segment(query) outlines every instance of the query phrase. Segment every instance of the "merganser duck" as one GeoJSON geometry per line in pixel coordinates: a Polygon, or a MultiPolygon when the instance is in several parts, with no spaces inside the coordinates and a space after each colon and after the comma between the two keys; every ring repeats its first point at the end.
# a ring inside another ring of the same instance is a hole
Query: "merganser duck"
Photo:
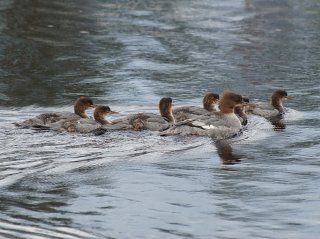
{"type": "Polygon", "coordinates": [[[270,103],[256,103],[256,106],[249,109],[248,112],[252,112],[251,113],[268,119],[277,117],[281,117],[285,112],[285,110],[283,106],[283,101],[289,99],[293,99],[293,97],[292,96],[288,96],[287,92],[284,90],[275,90],[272,94],[270,103]]]}
{"type": "MultiPolygon", "coordinates": [[[[239,105],[235,107],[235,113],[238,117],[241,122],[241,123],[243,126],[247,125],[248,121],[248,114],[247,116],[246,112],[248,109],[250,101],[248,97],[243,96],[243,101],[249,104],[247,105],[239,105]]],[[[252,105],[251,103],[250,105],[252,105]]]]}
{"type": "Polygon", "coordinates": [[[195,119],[186,120],[178,123],[174,125],[170,128],[159,134],[163,136],[172,135],[193,135],[208,136],[212,137],[216,139],[224,139],[232,137],[238,134],[242,128],[241,122],[234,112],[236,106],[248,104],[242,99],[244,98],[240,95],[231,91],[225,91],[222,96],[219,104],[220,112],[214,112],[208,115],[204,115],[199,117],[195,119]]]}
{"type": "Polygon", "coordinates": [[[194,106],[185,106],[176,108],[173,110],[173,114],[176,121],[177,122],[184,121],[184,120],[197,117],[201,115],[208,114],[208,113],[217,111],[216,108],[217,105],[219,100],[219,95],[211,92],[205,95],[202,102],[203,104],[203,108],[194,106]]]}
{"type": "Polygon", "coordinates": [[[47,128],[53,130],[63,132],[89,133],[94,131],[102,127],[102,125],[106,125],[111,124],[111,120],[110,122],[106,117],[112,114],[118,114],[118,112],[113,111],[107,106],[96,106],[94,113],[94,119],[86,118],[74,119],[68,120],[70,119],[63,120],[65,119],[52,123],[46,125],[47,128]]]}
{"type": "Polygon", "coordinates": [[[120,130],[122,129],[127,130],[131,129],[136,130],[145,130],[158,131],[162,131],[168,128],[175,123],[175,119],[172,112],[172,98],[168,97],[163,97],[159,103],[159,107],[160,115],[152,113],[140,113],[129,115],[124,118],[113,121],[112,124],[106,125],[103,128],[106,130],[110,129],[113,130],[120,130]]]}
{"type": "Polygon", "coordinates": [[[88,118],[88,117],[85,111],[89,108],[94,108],[95,106],[90,98],[85,96],[80,96],[74,103],[74,113],[64,112],[57,112],[47,113],[41,114],[33,118],[20,122],[13,123],[17,126],[25,128],[29,128],[33,127],[37,128],[46,127],[47,124],[53,123],[62,120],[78,120],[82,118],[88,118]]]}

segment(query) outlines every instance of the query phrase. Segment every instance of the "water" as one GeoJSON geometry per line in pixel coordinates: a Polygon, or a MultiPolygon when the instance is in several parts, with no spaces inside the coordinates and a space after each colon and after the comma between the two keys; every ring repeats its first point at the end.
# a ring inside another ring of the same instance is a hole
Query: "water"
{"type": "Polygon", "coordinates": [[[320,109],[319,105],[320,53],[320,6],[317,0],[256,1],[252,0],[190,1],[111,1],[107,0],[79,1],[1,0],[0,5],[0,129],[0,238],[187,238],[296,238],[317,239],[320,233],[319,191],[320,173],[320,109]],[[11,123],[50,111],[71,111],[74,99],[79,95],[89,95],[96,103],[108,105],[123,115],[139,111],[157,112],[157,104],[162,95],[173,97],[175,105],[200,105],[202,96],[208,91],[221,92],[225,89],[232,89],[253,99],[268,100],[272,89],[284,88],[296,99],[286,102],[289,111],[285,118],[283,130],[275,130],[269,122],[257,117],[251,117],[247,128],[242,135],[226,142],[217,142],[205,137],[161,137],[155,132],[113,132],[100,136],[43,132],[17,128],[11,123]]]}

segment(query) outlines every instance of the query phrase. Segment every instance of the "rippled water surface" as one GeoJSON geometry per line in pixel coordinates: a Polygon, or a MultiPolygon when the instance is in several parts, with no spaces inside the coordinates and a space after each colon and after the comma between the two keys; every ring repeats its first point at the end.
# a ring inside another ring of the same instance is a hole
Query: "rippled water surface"
{"type": "Polygon", "coordinates": [[[320,4],[318,0],[293,0],[273,1],[267,0],[165,1],[53,0],[1,0],[0,5],[0,208],[0,238],[70,238],[235,238],[292,238],[317,239],[320,234],[320,109],[319,105],[320,79],[320,4]],[[200,105],[202,97],[206,91],[221,92],[225,89],[231,89],[256,100],[269,100],[272,89],[285,88],[296,99],[284,103],[288,109],[281,130],[276,130],[267,120],[252,116],[242,135],[227,141],[216,142],[206,137],[160,137],[156,132],[110,132],[104,135],[70,134],[16,128],[13,123],[48,111],[72,111],[73,100],[80,95],[89,95],[96,103],[108,105],[113,109],[121,112],[121,116],[138,111],[157,112],[157,103],[162,96],[172,96],[175,105],[200,105]]]}

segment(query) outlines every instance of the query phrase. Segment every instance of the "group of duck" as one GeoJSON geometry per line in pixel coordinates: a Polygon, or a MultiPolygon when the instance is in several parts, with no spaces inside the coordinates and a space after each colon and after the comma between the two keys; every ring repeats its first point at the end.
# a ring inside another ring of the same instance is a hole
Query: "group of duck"
{"type": "Polygon", "coordinates": [[[203,107],[189,106],[178,107],[174,109],[172,98],[168,97],[163,97],[159,103],[159,110],[160,114],[150,113],[139,113],[131,114],[121,118],[116,119],[111,122],[107,117],[112,114],[117,114],[118,112],[112,111],[109,106],[95,105],[89,97],[82,96],[77,99],[74,104],[74,113],[62,112],[45,113],[24,121],[15,123],[15,125],[24,128],[45,129],[63,132],[93,133],[100,134],[108,131],[121,130],[145,130],[158,131],[160,135],[164,136],[173,135],[192,135],[209,136],[218,139],[224,139],[232,137],[238,134],[247,123],[248,119],[248,114],[256,114],[269,120],[281,118],[285,112],[282,101],[293,98],[284,90],[276,90],[272,93],[270,101],[265,103],[261,102],[254,103],[250,103],[248,98],[232,91],[226,90],[220,95],[213,93],[207,93],[203,98],[203,107]],[[86,110],[90,108],[95,108],[93,118],[88,117],[86,110]]]}

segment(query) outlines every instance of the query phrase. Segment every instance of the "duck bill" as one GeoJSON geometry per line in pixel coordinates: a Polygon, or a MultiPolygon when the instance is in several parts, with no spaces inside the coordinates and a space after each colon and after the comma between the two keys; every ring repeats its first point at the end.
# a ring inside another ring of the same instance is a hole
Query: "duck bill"
{"type": "Polygon", "coordinates": [[[240,107],[244,109],[246,110],[244,111],[247,111],[253,109],[257,106],[255,103],[243,102],[240,104],[239,105],[240,107]]]}
{"type": "Polygon", "coordinates": [[[114,111],[110,111],[109,114],[119,114],[119,112],[114,111]]]}
{"type": "Polygon", "coordinates": [[[292,96],[287,96],[286,98],[287,100],[291,100],[295,98],[292,96]]]}

